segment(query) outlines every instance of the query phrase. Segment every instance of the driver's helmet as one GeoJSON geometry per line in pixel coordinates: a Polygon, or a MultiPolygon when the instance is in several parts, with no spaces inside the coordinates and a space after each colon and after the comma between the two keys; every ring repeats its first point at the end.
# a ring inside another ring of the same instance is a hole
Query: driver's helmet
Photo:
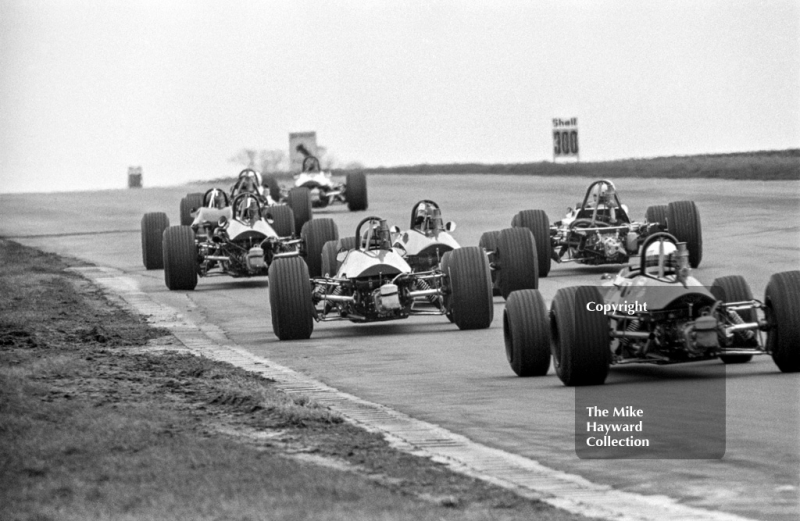
{"type": "Polygon", "coordinates": [[[222,209],[226,207],[227,200],[225,192],[219,189],[213,189],[206,194],[204,202],[204,207],[211,208],[222,209]]]}
{"type": "Polygon", "coordinates": [[[424,232],[437,230],[442,228],[442,221],[440,209],[428,203],[423,203],[418,206],[415,217],[414,224],[414,228],[424,232]]]}
{"type": "Polygon", "coordinates": [[[391,249],[391,232],[385,219],[382,219],[378,221],[373,221],[367,229],[367,230],[362,233],[362,243],[366,249],[371,250],[379,249],[380,250],[387,250],[391,249]]]}
{"type": "Polygon", "coordinates": [[[606,181],[595,184],[592,188],[587,204],[590,207],[598,207],[603,206],[607,207],[616,206],[615,196],[616,192],[614,184],[609,181],[606,181]]]}
{"type": "Polygon", "coordinates": [[[240,193],[249,193],[258,194],[260,193],[258,180],[254,171],[243,171],[238,180],[234,188],[234,195],[238,195],[240,193]]]}
{"type": "Polygon", "coordinates": [[[252,223],[261,218],[260,214],[258,201],[256,197],[248,195],[248,196],[242,198],[237,204],[237,208],[234,209],[234,214],[237,219],[243,222],[247,222],[252,223]]]}
{"type": "Polygon", "coordinates": [[[302,172],[320,172],[321,168],[319,160],[314,156],[308,156],[303,159],[302,166],[302,172]]]}
{"type": "Polygon", "coordinates": [[[654,274],[659,273],[659,259],[662,246],[663,246],[663,259],[664,265],[663,270],[664,274],[675,271],[678,267],[678,258],[676,245],[668,241],[655,241],[647,247],[645,254],[645,273],[654,274]]]}

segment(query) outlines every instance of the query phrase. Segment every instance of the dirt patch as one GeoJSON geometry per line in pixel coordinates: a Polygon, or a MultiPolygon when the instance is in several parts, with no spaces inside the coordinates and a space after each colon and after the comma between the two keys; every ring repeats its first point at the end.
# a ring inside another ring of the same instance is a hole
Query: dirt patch
{"type": "Polygon", "coordinates": [[[343,422],[339,416],[303,397],[289,396],[275,390],[272,381],[228,365],[185,354],[156,349],[178,342],[165,331],[151,328],[139,317],[128,314],[81,277],[63,270],[81,263],[23,247],[13,242],[0,241],[0,259],[5,271],[0,276],[0,499],[2,519],[409,519],[579,519],[539,502],[523,499],[503,489],[447,470],[444,466],[394,450],[380,437],[343,422]]]}

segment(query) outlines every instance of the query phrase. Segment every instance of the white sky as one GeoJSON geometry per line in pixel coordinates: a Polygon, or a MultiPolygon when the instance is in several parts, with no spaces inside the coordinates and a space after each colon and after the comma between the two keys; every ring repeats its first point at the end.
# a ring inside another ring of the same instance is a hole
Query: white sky
{"type": "Polygon", "coordinates": [[[237,167],[228,161],[240,148],[288,149],[288,132],[316,130],[319,143],[343,161],[360,161],[369,166],[448,162],[525,162],[551,159],[551,117],[579,117],[582,160],[795,148],[800,146],[800,1],[640,1],[295,1],[46,1],[0,0],[0,192],[124,187],[129,165],[143,165],[145,186],[237,174],[237,167]]]}

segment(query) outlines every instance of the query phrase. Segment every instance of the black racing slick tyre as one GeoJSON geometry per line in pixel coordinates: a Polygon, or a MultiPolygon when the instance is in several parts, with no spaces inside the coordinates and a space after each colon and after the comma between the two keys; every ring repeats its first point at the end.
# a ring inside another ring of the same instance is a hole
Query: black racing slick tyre
{"type": "Polygon", "coordinates": [[[767,347],[781,372],[789,373],[800,372],[800,271],[789,271],[773,274],[770,278],[765,291],[766,316],[769,327],[767,338],[767,347]]]}
{"type": "MultiPolygon", "coordinates": [[[[713,281],[710,290],[715,297],[725,303],[732,302],[747,301],[753,299],[752,293],[748,283],[742,276],[735,275],[720,277],[713,281]]],[[[748,338],[747,332],[734,332],[735,345],[732,347],[754,347],[758,346],[756,332],[749,331],[751,338],[748,338]]],[[[752,360],[752,355],[721,355],[720,358],[725,364],[736,364],[748,362],[752,360]]],[[[757,318],[754,308],[749,310],[733,311],[743,322],[755,322],[757,318]]]]}
{"type": "Polygon", "coordinates": [[[310,190],[305,187],[297,187],[290,190],[287,197],[287,203],[294,213],[295,233],[299,236],[304,224],[312,219],[312,206],[310,190]]]}
{"type": "Polygon", "coordinates": [[[203,198],[204,194],[200,193],[189,193],[186,197],[182,198],[180,204],[180,218],[182,226],[190,226],[193,222],[194,219],[191,214],[195,210],[203,205],[203,198]]]}
{"type": "Polygon", "coordinates": [[[549,273],[551,265],[551,249],[550,228],[549,219],[546,213],[542,210],[523,210],[516,214],[512,219],[511,227],[522,227],[530,229],[533,234],[536,244],[538,263],[538,277],[547,277],[549,273]]]}
{"type": "Polygon", "coordinates": [[[493,268],[496,262],[496,257],[495,253],[497,249],[497,243],[500,233],[499,229],[498,231],[489,231],[482,234],[479,240],[479,247],[483,248],[487,253],[491,268],[491,278],[493,286],[493,296],[501,295],[497,280],[498,270],[493,268]]]}
{"type": "Polygon", "coordinates": [[[448,311],[452,314],[452,320],[461,330],[489,328],[493,319],[493,302],[491,280],[488,260],[482,249],[475,247],[466,247],[453,250],[446,257],[446,266],[448,271],[450,295],[448,301],[449,307],[448,311]]]}
{"type": "Polygon", "coordinates": [[[533,235],[528,228],[521,227],[502,229],[498,238],[497,255],[497,263],[499,264],[498,283],[501,293],[506,301],[513,291],[525,289],[538,289],[538,262],[536,246],[533,235]]]}
{"type": "Polygon", "coordinates": [[[197,270],[197,251],[194,232],[190,226],[171,226],[163,232],[163,258],[165,282],[169,290],[194,290],[197,284],[198,277],[197,270]]]}
{"type": "Polygon", "coordinates": [[[507,302],[503,317],[503,329],[507,359],[513,371],[520,377],[543,376],[547,374],[550,364],[551,355],[548,311],[541,293],[537,290],[522,290],[513,292],[507,302]]]}
{"type": "Polygon", "coordinates": [[[312,298],[312,288],[309,277],[307,265],[300,257],[277,258],[269,267],[269,294],[273,331],[280,340],[288,340],[309,339],[313,331],[314,313],[312,298]]]}
{"type": "Polygon", "coordinates": [[[603,298],[596,286],[577,286],[558,289],[552,304],[550,316],[550,327],[553,362],[558,376],[566,386],[603,385],[608,374],[611,358],[608,328],[608,320],[602,312],[587,310],[587,304],[594,302],[599,305],[603,305],[603,298]]]}
{"type": "Polygon", "coordinates": [[[270,198],[276,203],[280,201],[281,196],[280,187],[276,178],[272,175],[268,175],[263,177],[263,185],[268,191],[270,198]]]}
{"type": "Polygon", "coordinates": [[[647,207],[645,215],[645,221],[649,224],[659,224],[663,226],[667,225],[666,224],[667,212],[668,205],[655,205],[647,207]]]}
{"type": "Polygon", "coordinates": [[[350,237],[344,237],[340,239],[340,250],[349,251],[353,250],[357,248],[357,243],[355,235],[350,237]]]}
{"type": "Polygon", "coordinates": [[[667,231],[674,236],[681,242],[685,242],[689,251],[689,260],[691,268],[698,268],[702,259],[703,247],[701,223],[698,209],[693,201],[670,202],[667,209],[667,231]]]}
{"type": "Polygon", "coordinates": [[[271,217],[272,221],[271,226],[275,232],[280,237],[291,237],[295,232],[295,221],[292,209],[284,205],[275,205],[267,208],[266,211],[267,215],[271,217]]]}
{"type": "Polygon", "coordinates": [[[151,213],[146,213],[141,220],[141,234],[143,261],[144,267],[148,270],[159,269],[163,269],[163,252],[162,243],[164,230],[169,227],[169,220],[166,214],[162,212],[155,212],[151,213]]]}
{"type": "Polygon", "coordinates": [[[362,211],[368,209],[368,199],[366,175],[361,172],[354,172],[346,175],[346,198],[349,211],[362,211]]]}
{"type": "Polygon", "coordinates": [[[321,219],[314,219],[305,223],[301,231],[301,237],[303,241],[306,256],[305,260],[308,266],[308,272],[311,277],[318,277],[322,275],[322,256],[325,243],[338,240],[338,229],[334,221],[328,217],[321,219]]]}
{"type": "Polygon", "coordinates": [[[329,241],[325,243],[322,250],[321,271],[321,275],[324,277],[332,277],[336,275],[338,265],[337,258],[341,242],[338,239],[333,241],[329,241]]]}

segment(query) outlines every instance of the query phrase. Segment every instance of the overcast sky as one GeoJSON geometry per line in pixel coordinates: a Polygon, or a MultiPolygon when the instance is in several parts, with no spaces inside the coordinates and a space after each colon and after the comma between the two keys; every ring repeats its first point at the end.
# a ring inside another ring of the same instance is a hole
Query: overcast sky
{"type": "Polygon", "coordinates": [[[800,147],[800,0],[788,1],[463,1],[170,1],[48,1],[0,0],[0,192],[123,187],[129,165],[142,165],[146,186],[237,174],[237,167],[228,160],[241,148],[288,149],[288,132],[316,130],[319,142],[342,161],[359,161],[369,166],[449,162],[525,162],[551,159],[551,118],[578,117],[582,161],[800,147]]]}

